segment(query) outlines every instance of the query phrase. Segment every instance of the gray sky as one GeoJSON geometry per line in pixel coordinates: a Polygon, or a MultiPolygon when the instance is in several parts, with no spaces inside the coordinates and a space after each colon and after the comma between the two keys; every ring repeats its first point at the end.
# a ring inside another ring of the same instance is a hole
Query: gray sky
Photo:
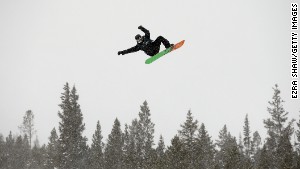
{"type": "Polygon", "coordinates": [[[258,129],[263,138],[266,132],[262,120],[268,117],[267,106],[273,95],[272,87],[277,83],[282,92],[281,96],[285,100],[284,107],[289,112],[289,118],[299,119],[300,101],[290,99],[290,26],[290,1],[275,0],[227,1],[220,0],[208,1],[193,0],[189,1],[175,0],[162,1],[158,0],[145,1],[137,0],[88,0],[84,1],[72,0],[59,1],[55,0],[50,1],[32,0],[28,1],[16,0],[1,0],[0,5],[0,132],[6,137],[10,130],[14,133],[19,132],[17,126],[21,124],[25,112],[30,109],[34,112],[36,128],[41,143],[47,143],[53,126],[58,130],[60,97],[66,82],[76,86],[86,126],[85,134],[90,141],[96,127],[96,123],[99,119],[105,139],[112,129],[114,119],[118,117],[124,130],[124,123],[130,123],[136,117],[144,100],[148,101],[152,115],[152,120],[155,124],[155,141],[162,134],[167,145],[185,120],[189,108],[200,123],[204,123],[210,135],[216,139],[223,125],[227,124],[229,131],[236,137],[243,131],[244,117],[248,113],[252,132],[258,129]],[[160,34],[173,43],[186,40],[185,46],[148,65],[144,63],[148,57],[142,52],[118,56],[117,52],[135,45],[134,35],[142,32],[136,28],[141,25],[149,29],[153,40],[160,34]]]}

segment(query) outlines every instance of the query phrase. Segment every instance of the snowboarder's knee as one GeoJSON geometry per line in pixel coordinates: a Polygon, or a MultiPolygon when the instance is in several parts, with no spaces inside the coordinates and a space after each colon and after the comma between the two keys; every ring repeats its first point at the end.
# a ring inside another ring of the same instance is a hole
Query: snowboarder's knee
{"type": "Polygon", "coordinates": [[[158,36],[158,39],[164,39],[164,37],[162,36],[158,36]]]}

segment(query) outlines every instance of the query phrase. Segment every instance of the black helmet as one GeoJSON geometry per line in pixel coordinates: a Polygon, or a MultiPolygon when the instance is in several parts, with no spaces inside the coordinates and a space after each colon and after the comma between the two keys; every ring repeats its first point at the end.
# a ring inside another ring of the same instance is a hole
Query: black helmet
{"type": "Polygon", "coordinates": [[[141,37],[140,33],[139,35],[138,33],[135,37],[136,40],[139,40],[141,37]]]}
{"type": "Polygon", "coordinates": [[[137,34],[135,37],[135,38],[137,42],[138,43],[142,43],[143,41],[143,37],[141,35],[137,34]]]}

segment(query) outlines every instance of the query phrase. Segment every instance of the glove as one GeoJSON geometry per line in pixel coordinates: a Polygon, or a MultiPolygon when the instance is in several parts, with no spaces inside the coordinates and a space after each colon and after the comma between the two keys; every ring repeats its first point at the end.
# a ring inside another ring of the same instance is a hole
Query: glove
{"type": "Polygon", "coordinates": [[[138,28],[138,29],[142,29],[143,27],[141,24],[138,28]]]}
{"type": "Polygon", "coordinates": [[[120,55],[124,55],[123,51],[119,51],[118,54],[118,55],[122,54],[120,55]]]}

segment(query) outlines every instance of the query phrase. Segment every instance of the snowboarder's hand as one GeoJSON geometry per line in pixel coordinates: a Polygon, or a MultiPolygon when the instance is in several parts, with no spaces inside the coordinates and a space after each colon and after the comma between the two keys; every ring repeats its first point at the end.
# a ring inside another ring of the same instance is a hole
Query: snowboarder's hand
{"type": "Polygon", "coordinates": [[[118,54],[118,55],[122,54],[120,55],[124,55],[123,51],[119,51],[118,54]]]}
{"type": "Polygon", "coordinates": [[[142,29],[143,27],[141,24],[138,28],[138,29],[142,29]]]}

